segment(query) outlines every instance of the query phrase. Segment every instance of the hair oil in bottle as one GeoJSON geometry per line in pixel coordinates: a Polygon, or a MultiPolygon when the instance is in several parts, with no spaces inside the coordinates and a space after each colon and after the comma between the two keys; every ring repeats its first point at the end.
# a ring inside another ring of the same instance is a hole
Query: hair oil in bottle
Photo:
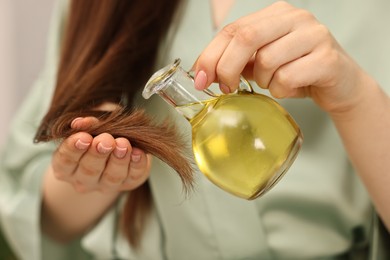
{"type": "Polygon", "coordinates": [[[293,120],[276,102],[269,98],[260,98],[257,94],[241,92],[237,94],[225,95],[206,101],[202,108],[197,103],[176,107],[182,113],[184,109],[186,114],[196,114],[189,121],[192,127],[193,150],[198,167],[213,183],[225,190],[237,196],[247,199],[254,199],[272,187],[287,170],[299,149],[301,141],[301,135],[299,129],[293,120]]]}

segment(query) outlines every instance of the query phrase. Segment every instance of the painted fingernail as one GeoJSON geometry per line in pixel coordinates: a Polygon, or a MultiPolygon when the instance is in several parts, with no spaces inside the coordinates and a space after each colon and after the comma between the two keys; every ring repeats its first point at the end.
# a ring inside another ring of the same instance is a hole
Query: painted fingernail
{"type": "Polygon", "coordinates": [[[141,154],[132,154],[131,158],[132,162],[139,162],[141,159],[141,154]]]}
{"type": "Polygon", "coordinates": [[[112,146],[105,146],[101,143],[100,142],[97,146],[97,148],[98,152],[102,154],[106,154],[112,151],[112,146]]]}
{"type": "Polygon", "coordinates": [[[116,147],[113,152],[116,157],[120,159],[124,158],[126,155],[127,151],[127,147],[116,147]]]}
{"type": "Polygon", "coordinates": [[[231,92],[231,91],[229,87],[222,83],[220,83],[219,86],[222,92],[226,94],[232,93],[231,92]]]}
{"type": "Polygon", "coordinates": [[[80,117],[78,117],[74,119],[71,123],[71,128],[77,129],[79,126],[78,127],[78,122],[79,122],[84,118],[80,117]]]}
{"type": "Polygon", "coordinates": [[[206,88],[207,80],[207,74],[202,70],[200,70],[195,77],[194,82],[195,88],[198,90],[202,90],[206,88]]]}
{"type": "Polygon", "coordinates": [[[79,150],[83,150],[87,149],[90,145],[90,143],[88,142],[83,142],[82,140],[78,139],[75,144],[75,147],[79,149],[79,150]]]}

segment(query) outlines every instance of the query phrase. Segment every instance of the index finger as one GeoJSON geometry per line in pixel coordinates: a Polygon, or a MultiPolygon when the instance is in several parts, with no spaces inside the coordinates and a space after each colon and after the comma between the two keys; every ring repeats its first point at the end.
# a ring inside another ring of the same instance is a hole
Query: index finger
{"type": "Polygon", "coordinates": [[[203,75],[202,79],[195,77],[195,87],[200,90],[207,88],[216,78],[222,84],[230,88],[230,92],[236,89],[239,83],[240,75],[257,50],[271,42],[287,34],[291,29],[292,25],[289,21],[290,17],[284,14],[293,7],[285,2],[279,2],[266,8],[242,18],[230,24],[223,28],[203,51],[197,60],[195,67],[196,76],[203,75]],[[203,78],[206,73],[206,80],[203,78]],[[201,71],[205,73],[198,73],[201,71]]]}
{"type": "Polygon", "coordinates": [[[53,171],[57,178],[61,179],[65,179],[73,174],[78,165],[81,158],[88,149],[92,142],[93,137],[87,133],[79,132],[65,139],[59,146],[53,155],[52,163],[53,171]]]}

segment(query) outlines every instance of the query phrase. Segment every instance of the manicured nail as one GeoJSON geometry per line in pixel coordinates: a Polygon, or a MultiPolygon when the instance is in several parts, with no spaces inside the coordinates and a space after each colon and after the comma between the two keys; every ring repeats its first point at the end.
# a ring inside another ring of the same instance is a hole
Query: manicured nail
{"type": "Polygon", "coordinates": [[[105,146],[101,143],[100,142],[97,146],[97,149],[99,153],[104,154],[108,153],[112,151],[112,146],[105,146]]]}
{"type": "Polygon", "coordinates": [[[141,154],[132,154],[131,157],[132,162],[139,162],[141,159],[141,154]]]}
{"type": "Polygon", "coordinates": [[[90,145],[90,143],[86,142],[81,141],[83,140],[78,139],[75,144],[75,147],[81,150],[83,150],[87,149],[90,145]]]}
{"type": "Polygon", "coordinates": [[[222,83],[220,83],[219,86],[222,92],[226,94],[232,93],[231,92],[231,91],[229,87],[222,83]]]}
{"type": "Polygon", "coordinates": [[[126,148],[128,147],[116,147],[113,152],[116,157],[120,159],[124,158],[126,155],[128,149],[126,148]]]}
{"type": "Polygon", "coordinates": [[[80,117],[78,117],[74,119],[71,123],[71,128],[77,129],[78,128],[77,124],[78,126],[78,122],[79,122],[84,118],[80,117]]]}
{"type": "Polygon", "coordinates": [[[198,90],[202,90],[206,88],[207,80],[207,74],[202,70],[200,71],[199,71],[195,77],[194,82],[195,88],[198,90]]]}

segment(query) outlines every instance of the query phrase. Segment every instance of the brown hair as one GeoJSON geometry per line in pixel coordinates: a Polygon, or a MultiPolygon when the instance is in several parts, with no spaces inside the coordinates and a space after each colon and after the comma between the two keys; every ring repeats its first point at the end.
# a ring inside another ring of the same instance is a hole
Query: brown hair
{"type": "MultiPolygon", "coordinates": [[[[152,72],[158,52],[158,48],[169,28],[179,4],[180,0],[109,0],[72,0],[70,8],[70,12],[64,38],[55,91],[50,108],[42,121],[35,138],[35,142],[58,140],[68,137],[77,131],[70,128],[70,123],[74,118],[82,116],[97,116],[100,122],[85,130],[94,136],[103,133],[109,133],[115,137],[123,137],[128,138],[132,145],[154,155],[167,163],[178,172],[186,191],[190,188],[193,180],[191,162],[185,155],[185,145],[173,126],[167,123],[161,124],[154,123],[142,110],[134,108],[132,104],[136,92],[141,89],[152,72]],[[96,111],[95,108],[105,102],[115,102],[122,108],[114,111],[96,111]]],[[[138,188],[130,192],[122,215],[122,228],[131,245],[138,246],[147,215],[151,205],[151,196],[148,181],[138,188]]]]}

